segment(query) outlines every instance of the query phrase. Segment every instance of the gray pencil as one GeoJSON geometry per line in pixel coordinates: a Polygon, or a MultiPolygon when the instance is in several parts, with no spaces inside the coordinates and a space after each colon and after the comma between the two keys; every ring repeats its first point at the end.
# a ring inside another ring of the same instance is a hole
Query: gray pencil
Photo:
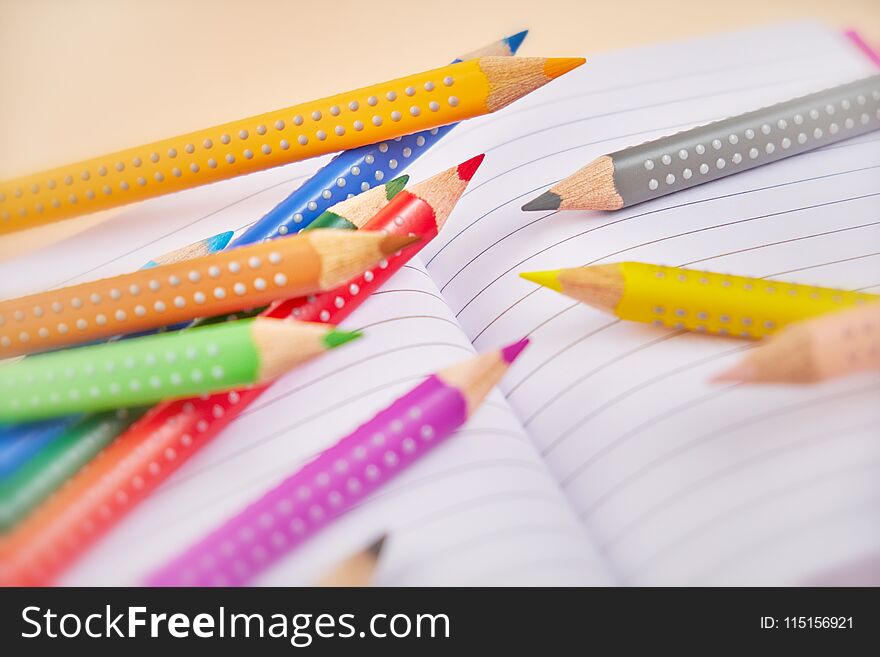
{"type": "Polygon", "coordinates": [[[525,205],[522,210],[614,210],[646,201],[811,150],[880,128],[880,74],[664,137],[600,157],[525,205]]]}

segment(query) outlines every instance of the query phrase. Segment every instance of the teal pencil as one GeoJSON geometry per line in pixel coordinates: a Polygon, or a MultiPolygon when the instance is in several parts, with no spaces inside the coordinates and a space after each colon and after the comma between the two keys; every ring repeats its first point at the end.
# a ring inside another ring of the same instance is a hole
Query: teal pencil
{"type": "Polygon", "coordinates": [[[146,409],[123,409],[118,411],[90,415],[81,419],[50,443],[8,477],[0,479],[0,533],[9,531],[34,508],[85,465],[120,433],[142,416],[146,409]]]}
{"type": "Polygon", "coordinates": [[[205,239],[172,251],[154,260],[150,260],[141,269],[151,268],[156,266],[168,264],[206,255],[219,251],[225,248],[234,235],[234,231],[226,231],[205,239]]]}

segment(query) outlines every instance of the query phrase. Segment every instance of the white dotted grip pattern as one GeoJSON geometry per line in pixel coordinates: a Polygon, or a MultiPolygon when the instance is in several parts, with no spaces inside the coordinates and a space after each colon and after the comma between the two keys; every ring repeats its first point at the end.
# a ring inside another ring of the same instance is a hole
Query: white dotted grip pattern
{"type": "Polygon", "coordinates": [[[487,78],[477,61],[464,62],[229,123],[0,183],[0,234],[116,206],[325,154],[360,147],[462,120],[486,113],[487,78]]]}
{"type": "Polygon", "coordinates": [[[615,185],[626,206],[635,204],[798,154],[880,128],[880,74],[861,80],[672,135],[613,153],[615,185]]]}

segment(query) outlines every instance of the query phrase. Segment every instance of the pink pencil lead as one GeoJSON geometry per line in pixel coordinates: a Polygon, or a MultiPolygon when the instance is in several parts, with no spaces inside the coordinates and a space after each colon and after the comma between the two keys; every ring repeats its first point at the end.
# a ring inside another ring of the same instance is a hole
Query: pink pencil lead
{"type": "Polygon", "coordinates": [[[530,342],[529,338],[524,338],[514,343],[512,343],[502,348],[502,356],[507,363],[512,363],[520,354],[530,342]]]}

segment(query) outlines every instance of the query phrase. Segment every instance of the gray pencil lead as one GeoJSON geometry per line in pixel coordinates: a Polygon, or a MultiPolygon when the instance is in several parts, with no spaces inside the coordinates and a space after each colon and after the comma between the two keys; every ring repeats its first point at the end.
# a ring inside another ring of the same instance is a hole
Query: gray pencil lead
{"type": "Polygon", "coordinates": [[[554,210],[559,209],[561,202],[561,197],[557,194],[551,191],[547,191],[522,206],[522,211],[531,211],[554,210]]]}
{"type": "Polygon", "coordinates": [[[367,547],[366,552],[367,552],[376,558],[378,558],[381,553],[385,543],[387,539],[387,534],[383,534],[367,547]]]}

